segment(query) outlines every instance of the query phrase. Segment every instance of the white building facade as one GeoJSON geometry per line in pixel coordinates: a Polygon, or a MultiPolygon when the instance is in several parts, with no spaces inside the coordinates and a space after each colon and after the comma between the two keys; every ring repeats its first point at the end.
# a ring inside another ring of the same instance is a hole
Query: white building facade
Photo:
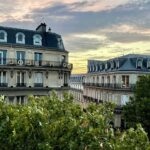
{"type": "Polygon", "coordinates": [[[70,91],[74,98],[74,100],[79,102],[80,103],[84,102],[83,95],[83,84],[85,81],[85,74],[73,74],[72,76],[71,74],[70,81],[70,91]]]}
{"type": "Polygon", "coordinates": [[[69,80],[72,68],[72,64],[68,64],[68,53],[65,49],[62,40],[61,36],[57,34],[50,31],[46,31],[46,23],[42,23],[36,28],[35,32],[34,30],[19,29],[0,26],[0,95],[4,95],[6,99],[9,103],[26,103],[29,95],[39,96],[50,95],[51,91],[53,90],[57,91],[60,96],[65,91],[69,91],[69,80]]]}
{"type": "Polygon", "coordinates": [[[121,107],[126,104],[127,101],[129,101],[129,98],[133,96],[133,91],[136,83],[140,76],[145,75],[150,75],[150,56],[144,55],[140,55],[130,54],[124,56],[104,61],[89,60],[88,63],[88,72],[85,78],[84,88],[83,93],[84,101],[87,102],[91,102],[101,103],[106,101],[115,103],[118,107],[115,109],[114,126],[119,128],[122,124],[121,115],[121,107]]]}

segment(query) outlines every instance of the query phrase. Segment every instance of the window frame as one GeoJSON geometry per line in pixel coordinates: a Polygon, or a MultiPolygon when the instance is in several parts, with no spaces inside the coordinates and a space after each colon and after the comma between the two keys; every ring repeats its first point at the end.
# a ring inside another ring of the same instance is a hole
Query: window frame
{"type": "Polygon", "coordinates": [[[39,34],[35,34],[33,37],[33,45],[40,46],[42,46],[42,36],[39,34]]]}
{"type": "Polygon", "coordinates": [[[142,58],[138,58],[136,62],[136,68],[138,69],[142,69],[143,65],[143,59],[142,58]],[[140,64],[140,65],[139,66],[139,64],[140,64]]]}
{"type": "Polygon", "coordinates": [[[4,39],[0,39],[0,42],[7,42],[7,32],[4,30],[0,30],[0,33],[3,33],[4,35],[4,39]]]}
{"type": "Polygon", "coordinates": [[[25,34],[21,32],[18,32],[16,35],[16,43],[23,44],[25,44],[25,34]],[[19,40],[19,35],[23,36],[22,37],[22,41],[19,40]]]}
{"type": "Polygon", "coordinates": [[[150,59],[148,59],[147,62],[147,69],[150,69],[150,59]]]}

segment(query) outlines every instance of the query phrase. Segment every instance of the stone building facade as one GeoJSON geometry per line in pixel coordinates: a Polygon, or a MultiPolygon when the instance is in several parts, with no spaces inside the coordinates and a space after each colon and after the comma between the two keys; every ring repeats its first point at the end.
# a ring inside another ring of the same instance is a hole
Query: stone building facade
{"type": "Polygon", "coordinates": [[[85,81],[85,74],[73,74],[72,76],[71,74],[70,81],[70,91],[73,96],[75,100],[81,103],[84,102],[83,95],[83,84],[85,81]]]}
{"type": "Polygon", "coordinates": [[[123,126],[123,121],[121,118],[121,114],[122,106],[126,104],[127,101],[129,101],[129,98],[133,96],[133,91],[136,83],[140,76],[145,75],[150,75],[150,56],[146,55],[129,54],[124,56],[123,56],[104,61],[93,60],[89,60],[88,63],[87,73],[84,78],[83,87],[83,100],[85,103],[92,102],[98,103],[102,103],[106,101],[115,103],[116,105],[114,120],[114,126],[119,128],[122,124],[123,126]]]}
{"type": "Polygon", "coordinates": [[[68,64],[68,52],[65,50],[61,36],[55,33],[51,32],[51,30],[46,30],[46,23],[42,23],[34,30],[20,29],[0,26],[0,95],[4,95],[6,99],[9,103],[26,103],[29,95],[39,96],[50,95],[50,93],[53,89],[58,92],[61,98],[62,91],[69,91],[69,87],[68,85],[71,72],[72,68],[72,64],[68,64]]]}

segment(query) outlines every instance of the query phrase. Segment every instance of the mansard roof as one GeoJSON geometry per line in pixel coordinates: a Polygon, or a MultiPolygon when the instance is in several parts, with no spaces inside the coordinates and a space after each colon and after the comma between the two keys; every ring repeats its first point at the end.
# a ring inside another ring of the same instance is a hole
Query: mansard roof
{"type": "Polygon", "coordinates": [[[104,61],[92,60],[88,60],[88,72],[94,73],[95,72],[106,72],[123,71],[146,71],[150,72],[150,68],[147,66],[148,62],[149,60],[150,62],[150,55],[131,54],[127,54],[129,55],[126,55],[114,58],[104,61]],[[137,64],[138,60],[141,60],[142,65],[139,69],[139,67],[137,67],[137,64]],[[101,66],[103,67],[100,67],[101,66]]]}
{"type": "Polygon", "coordinates": [[[72,74],[70,78],[71,81],[74,82],[82,82],[84,80],[85,74],[72,74]]]}
{"type": "MultiPolygon", "coordinates": [[[[23,45],[21,44],[21,46],[28,46],[34,47],[49,48],[62,51],[65,51],[65,49],[63,45],[61,48],[59,46],[59,40],[61,39],[62,42],[61,35],[54,33],[50,31],[45,31],[45,32],[41,30],[38,30],[39,27],[38,26],[36,30],[32,30],[16,28],[0,26],[0,30],[5,31],[7,34],[7,42],[0,42],[0,45],[4,44],[8,45],[12,44],[13,45],[20,45],[16,43],[16,35],[19,31],[19,33],[23,33],[25,36],[25,44],[23,45]],[[34,45],[33,40],[33,36],[39,34],[42,38],[42,44],[41,46],[37,45],[39,46],[34,45]]],[[[45,28],[46,30],[46,25],[45,28]]],[[[41,25],[43,25],[42,23],[41,25]]],[[[63,42],[61,43],[63,44],[63,42]]]]}

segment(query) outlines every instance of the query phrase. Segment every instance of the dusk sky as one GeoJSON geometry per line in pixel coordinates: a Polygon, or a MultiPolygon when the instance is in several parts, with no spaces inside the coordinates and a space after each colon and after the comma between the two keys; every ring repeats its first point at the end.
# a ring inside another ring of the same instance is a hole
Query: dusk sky
{"type": "Polygon", "coordinates": [[[104,60],[115,57],[131,53],[150,54],[150,0],[35,0],[4,0],[0,0],[0,26],[4,26],[21,28],[34,29],[42,22],[46,23],[48,27],[51,27],[52,31],[62,35],[64,43],[66,50],[70,51],[69,58],[70,62],[74,64],[74,68],[73,73],[85,73],[87,65],[87,59],[93,59],[104,60]]]}

